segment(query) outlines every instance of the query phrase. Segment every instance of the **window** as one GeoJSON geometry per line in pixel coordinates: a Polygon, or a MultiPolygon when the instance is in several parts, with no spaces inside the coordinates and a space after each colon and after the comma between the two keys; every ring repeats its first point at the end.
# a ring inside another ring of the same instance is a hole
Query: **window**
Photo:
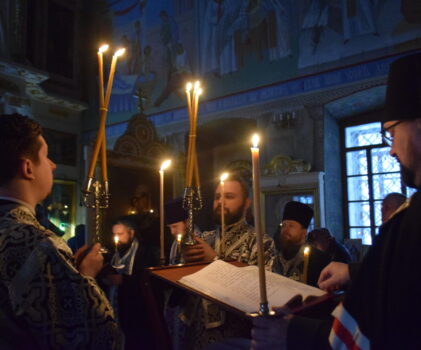
{"type": "Polygon", "coordinates": [[[392,192],[400,192],[409,196],[414,192],[406,188],[401,179],[400,166],[396,159],[389,155],[389,148],[382,142],[380,121],[367,124],[345,127],[345,170],[347,201],[347,230],[351,239],[362,239],[363,244],[372,244],[372,238],[376,235],[381,224],[381,201],[388,194],[392,192]]]}

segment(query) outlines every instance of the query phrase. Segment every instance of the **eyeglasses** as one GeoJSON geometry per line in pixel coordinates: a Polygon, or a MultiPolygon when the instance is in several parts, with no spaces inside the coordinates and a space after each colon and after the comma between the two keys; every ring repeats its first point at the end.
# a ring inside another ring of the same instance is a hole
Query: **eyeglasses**
{"type": "Polygon", "coordinates": [[[400,120],[386,128],[381,130],[382,139],[384,143],[385,143],[389,146],[392,146],[393,142],[393,137],[390,131],[391,129],[404,122],[406,121],[404,120],[400,120]]]}

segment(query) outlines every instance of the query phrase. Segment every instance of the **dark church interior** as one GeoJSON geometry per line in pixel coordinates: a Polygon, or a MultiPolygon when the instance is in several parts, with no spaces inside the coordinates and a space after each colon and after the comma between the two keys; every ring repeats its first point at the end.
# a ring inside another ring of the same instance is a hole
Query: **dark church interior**
{"type": "Polygon", "coordinates": [[[0,349],[150,349],[154,350],[315,349],[421,349],[416,313],[421,311],[420,303],[412,298],[421,292],[418,252],[421,247],[420,200],[421,174],[421,1],[409,0],[1,0],[0,5],[0,154],[0,279],[0,349]]]}

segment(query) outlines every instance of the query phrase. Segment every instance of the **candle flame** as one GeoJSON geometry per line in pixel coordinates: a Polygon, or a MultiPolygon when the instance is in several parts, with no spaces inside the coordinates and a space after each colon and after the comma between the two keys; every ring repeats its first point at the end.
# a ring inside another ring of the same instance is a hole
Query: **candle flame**
{"type": "Polygon", "coordinates": [[[310,249],[308,246],[304,248],[304,255],[309,255],[310,249]]]}
{"type": "Polygon", "coordinates": [[[100,53],[102,53],[108,50],[109,46],[108,44],[105,44],[101,46],[98,51],[100,53]]]}
{"type": "Polygon", "coordinates": [[[200,88],[200,81],[196,81],[194,84],[194,89],[197,90],[200,88]]]}
{"type": "Polygon", "coordinates": [[[254,134],[252,138],[252,143],[254,148],[257,148],[260,140],[260,138],[258,134],[254,134]]]}
{"type": "Polygon", "coordinates": [[[179,233],[178,235],[177,233],[177,242],[181,242],[183,237],[183,234],[179,233]]]}
{"type": "Polygon", "coordinates": [[[190,82],[189,81],[186,85],[186,92],[190,92],[193,87],[193,84],[190,82]]]}
{"type": "Polygon", "coordinates": [[[220,181],[223,182],[228,178],[229,174],[225,172],[226,173],[223,173],[220,177],[220,181]]]}
{"type": "Polygon", "coordinates": [[[167,160],[165,160],[162,164],[160,170],[163,171],[168,168],[171,164],[171,160],[169,159],[167,160]]]}
{"type": "Polygon", "coordinates": [[[116,245],[119,243],[119,239],[118,236],[114,236],[114,241],[116,245]]]}
{"type": "Polygon", "coordinates": [[[115,56],[117,57],[120,56],[124,54],[126,49],[125,48],[121,48],[115,52],[114,55],[115,56]]]}
{"type": "Polygon", "coordinates": [[[196,91],[197,96],[199,96],[203,93],[203,89],[202,88],[198,88],[196,91]]]}
{"type": "Polygon", "coordinates": [[[148,211],[153,214],[155,212],[153,211],[155,210],[151,209],[148,211]]]}

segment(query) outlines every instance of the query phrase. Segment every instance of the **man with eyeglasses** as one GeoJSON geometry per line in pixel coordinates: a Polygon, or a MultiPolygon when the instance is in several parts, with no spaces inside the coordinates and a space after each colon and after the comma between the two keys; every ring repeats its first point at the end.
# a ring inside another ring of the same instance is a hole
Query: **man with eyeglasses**
{"type": "MultiPolygon", "coordinates": [[[[379,236],[364,258],[359,269],[353,277],[344,301],[332,313],[331,319],[324,321],[291,316],[286,308],[278,309],[279,318],[259,318],[255,320],[252,332],[252,349],[386,349],[421,349],[420,322],[416,320],[421,312],[421,270],[420,265],[421,243],[421,194],[418,190],[412,197],[408,206],[397,213],[381,227],[379,236]]],[[[396,60],[390,67],[382,134],[385,140],[391,144],[390,154],[398,160],[401,165],[403,179],[407,186],[421,189],[421,52],[396,60]]],[[[319,282],[319,286],[332,286],[338,282],[349,282],[349,273],[341,274],[342,280],[334,280],[339,275],[330,269],[330,264],[324,271],[319,282]]]]}

